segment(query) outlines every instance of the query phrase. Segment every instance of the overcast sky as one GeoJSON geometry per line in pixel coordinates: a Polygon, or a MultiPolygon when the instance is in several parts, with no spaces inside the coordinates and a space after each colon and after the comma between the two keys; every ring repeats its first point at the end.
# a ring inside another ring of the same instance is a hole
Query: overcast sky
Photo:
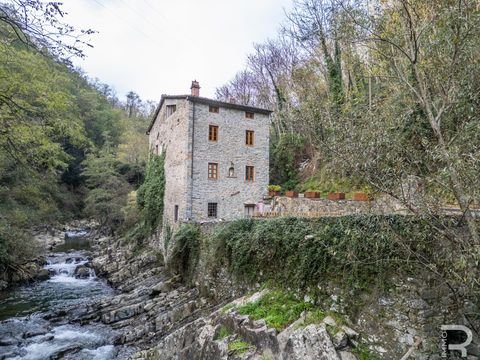
{"type": "Polygon", "coordinates": [[[162,94],[188,94],[191,80],[195,79],[200,82],[202,96],[213,97],[216,87],[220,86],[232,78],[236,72],[244,68],[247,54],[253,50],[253,44],[274,37],[285,18],[284,14],[291,6],[291,0],[64,0],[63,9],[69,13],[65,20],[78,28],[91,28],[99,32],[90,39],[94,49],[86,49],[87,59],[74,61],[91,77],[98,77],[101,81],[114,87],[121,100],[130,89],[136,92],[145,100],[158,100],[162,94]]]}

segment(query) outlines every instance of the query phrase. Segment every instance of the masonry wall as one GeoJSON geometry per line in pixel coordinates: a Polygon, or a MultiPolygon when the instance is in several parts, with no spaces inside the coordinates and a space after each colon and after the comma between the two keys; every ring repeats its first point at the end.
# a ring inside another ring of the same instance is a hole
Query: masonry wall
{"type": "Polygon", "coordinates": [[[188,147],[189,143],[188,139],[189,119],[189,103],[184,99],[166,99],[162,107],[150,132],[149,139],[150,148],[153,153],[159,152],[166,151],[165,166],[166,184],[164,202],[164,213],[163,222],[173,226],[179,222],[175,223],[174,219],[175,205],[178,205],[178,220],[187,220],[187,202],[188,198],[186,190],[187,186],[187,173],[191,157],[188,147]],[[167,106],[176,104],[176,112],[166,118],[166,112],[167,106]]]}
{"type": "Polygon", "coordinates": [[[192,219],[197,221],[208,220],[207,213],[207,204],[210,202],[219,204],[217,218],[234,219],[244,216],[244,204],[258,204],[266,193],[269,180],[269,116],[255,113],[254,119],[246,119],[244,111],[224,108],[220,107],[219,113],[209,113],[209,106],[197,103],[191,103],[191,116],[194,116],[193,157],[192,200],[192,219]],[[208,162],[218,163],[218,180],[208,179],[208,162]],[[208,141],[209,124],[219,126],[218,142],[208,141]],[[245,169],[246,165],[255,167],[255,175],[253,183],[245,180],[245,169]],[[245,130],[254,130],[254,146],[249,146],[245,144],[245,130]],[[235,173],[233,178],[228,176],[232,162],[235,173]]]}
{"type": "Polygon", "coordinates": [[[362,201],[342,200],[336,201],[324,199],[294,198],[286,197],[282,196],[273,198],[271,205],[264,216],[290,216],[311,217],[334,216],[343,216],[357,214],[408,214],[407,209],[398,201],[387,195],[383,195],[371,201],[362,201]]]}

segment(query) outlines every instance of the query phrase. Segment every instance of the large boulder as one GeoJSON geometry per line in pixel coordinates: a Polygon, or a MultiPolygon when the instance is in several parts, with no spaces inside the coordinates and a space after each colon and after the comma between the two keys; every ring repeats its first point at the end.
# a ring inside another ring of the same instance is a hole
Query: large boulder
{"type": "Polygon", "coordinates": [[[35,279],[39,281],[44,281],[49,279],[50,277],[50,272],[46,269],[40,269],[35,275],[35,279]]]}
{"type": "Polygon", "coordinates": [[[90,268],[84,265],[80,265],[76,267],[74,272],[75,278],[84,279],[89,278],[90,276],[90,268]]]}
{"type": "Polygon", "coordinates": [[[287,360],[340,360],[340,359],[330,338],[323,324],[319,325],[312,324],[302,329],[303,328],[297,330],[291,335],[286,344],[283,354],[283,359],[287,360]]]}

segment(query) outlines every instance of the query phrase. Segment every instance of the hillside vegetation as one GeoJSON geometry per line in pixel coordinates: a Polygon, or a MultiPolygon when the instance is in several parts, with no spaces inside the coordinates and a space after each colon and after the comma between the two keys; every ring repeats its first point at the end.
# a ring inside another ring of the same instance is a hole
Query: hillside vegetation
{"type": "MultiPolygon", "coordinates": [[[[88,78],[69,64],[67,57],[80,53],[58,40],[53,43],[41,33],[36,21],[46,14],[52,14],[54,20],[60,17],[54,8],[35,2],[25,3],[28,17],[20,19],[14,5],[0,4],[3,16],[0,21],[0,271],[16,271],[26,262],[39,254],[32,237],[32,230],[64,222],[73,218],[91,217],[100,222],[106,231],[116,231],[126,218],[127,194],[136,189],[143,181],[148,148],[145,130],[153,105],[141,101],[135,93],[129,93],[125,102],[120,100],[109,86],[88,78]]],[[[54,22],[58,26],[68,33],[66,25],[54,22]]]]}
{"type": "MultiPolygon", "coordinates": [[[[431,1],[295,0],[276,38],[255,45],[245,67],[229,82],[217,90],[217,98],[272,109],[270,182],[287,190],[349,191],[355,189],[390,194],[411,209],[412,217],[354,217],[319,220],[315,226],[300,219],[236,222],[214,236],[220,252],[217,259],[227,258],[230,269],[243,278],[261,272],[280,282],[294,281],[301,287],[322,274],[332,273],[361,281],[378,277],[399,267],[408,271],[420,264],[435,275],[475,292],[479,290],[476,269],[480,259],[478,225],[474,209],[479,205],[480,141],[480,80],[480,9],[476,1],[431,1]],[[462,217],[445,220],[437,210],[448,202],[460,208],[462,217]],[[278,260],[273,270],[269,258],[278,260]],[[311,241],[301,240],[312,234],[311,241]]],[[[92,30],[77,32],[59,21],[62,17],[57,4],[16,1],[27,8],[27,18],[19,17],[14,5],[0,5],[4,16],[0,20],[0,268],[15,268],[36,253],[29,238],[33,228],[85,215],[99,221],[104,232],[123,236],[141,245],[162,226],[164,179],[163,159],[153,156],[146,168],[148,148],[144,134],[153,106],[131,91],[122,102],[109,86],[88,78],[72,67],[68,56],[83,56],[79,43],[67,44],[64,39],[76,39],[92,30]],[[49,18],[59,37],[46,36],[39,23],[49,18]]],[[[175,269],[194,268],[192,261],[201,249],[194,225],[189,225],[173,235],[168,227],[164,229],[178,259],[175,269]]]]}
{"type": "Polygon", "coordinates": [[[275,38],[256,44],[252,53],[248,55],[246,68],[238,72],[231,81],[217,89],[217,98],[227,100],[232,97],[241,103],[275,109],[271,131],[271,184],[281,185],[284,190],[350,191],[363,190],[390,194],[406,204],[419,216],[430,216],[434,222],[436,209],[446,203],[453,203],[461,208],[471,236],[469,245],[480,244],[480,238],[471,208],[479,203],[479,100],[480,10],[476,1],[431,1],[295,0],[275,38]],[[410,188],[418,189],[413,203],[409,197],[410,188]]]}

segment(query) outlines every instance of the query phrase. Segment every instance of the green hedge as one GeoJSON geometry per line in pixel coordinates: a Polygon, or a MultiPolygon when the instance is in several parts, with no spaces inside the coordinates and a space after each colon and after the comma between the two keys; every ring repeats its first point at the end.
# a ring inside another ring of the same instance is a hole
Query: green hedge
{"type": "Polygon", "coordinates": [[[272,281],[276,284],[299,289],[314,285],[325,279],[340,279],[360,287],[384,281],[388,276],[399,271],[414,271],[420,264],[419,259],[429,259],[436,242],[431,228],[427,223],[412,217],[355,215],[346,217],[313,219],[291,218],[267,219],[243,219],[222,225],[214,232],[212,241],[216,246],[216,257],[219,266],[226,265],[233,274],[249,282],[257,282],[272,281]]]}

